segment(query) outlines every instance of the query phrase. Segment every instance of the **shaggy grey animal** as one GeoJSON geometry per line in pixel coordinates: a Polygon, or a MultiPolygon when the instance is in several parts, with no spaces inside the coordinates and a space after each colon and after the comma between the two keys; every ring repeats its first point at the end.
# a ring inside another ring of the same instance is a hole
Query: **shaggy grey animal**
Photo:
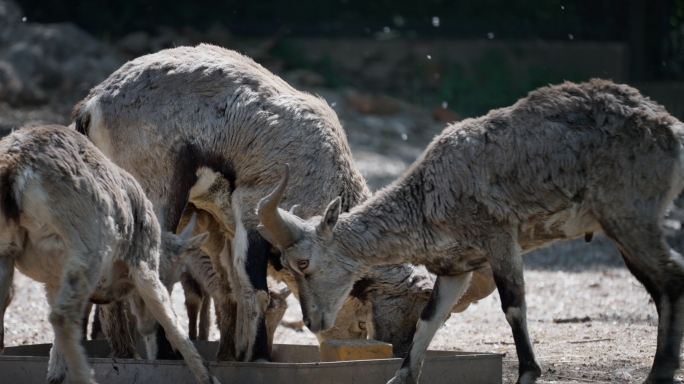
{"type": "Polygon", "coordinates": [[[190,238],[191,227],[179,236],[161,232],[150,203],[133,177],[116,166],[80,134],[64,126],[25,127],[0,140],[0,255],[0,299],[6,300],[13,276],[14,267],[26,275],[45,284],[48,302],[51,307],[49,319],[55,331],[55,341],[50,357],[47,382],[60,383],[65,377],[67,366],[70,383],[92,383],[91,372],[83,349],[80,345],[82,315],[88,300],[103,303],[130,297],[140,331],[144,336],[155,319],[165,328],[173,345],[181,351],[197,382],[202,383],[216,382],[192,344],[178,326],[168,295],[159,278],[159,265],[182,258],[184,252],[198,249],[206,235],[190,238]]]}
{"type": "MultiPolygon", "coordinates": [[[[371,307],[371,312],[368,316],[369,326],[369,338],[386,342],[393,345],[393,356],[403,358],[408,354],[416,329],[420,314],[427,303],[432,292],[435,280],[435,275],[431,274],[422,266],[417,267],[410,264],[403,264],[374,267],[362,278],[355,283],[349,297],[358,299],[361,303],[369,303],[371,307]]],[[[470,284],[464,294],[452,309],[451,313],[459,313],[464,311],[474,302],[486,297],[496,289],[490,266],[474,271],[470,284]]],[[[339,322],[338,317],[346,315],[344,306],[336,317],[334,326],[330,330],[321,332],[316,335],[325,335],[335,328],[339,322]]]]}
{"type": "MultiPolygon", "coordinates": [[[[188,305],[188,297],[186,294],[186,306],[188,310],[190,336],[191,340],[194,326],[195,337],[197,338],[197,331],[199,325],[199,335],[205,334],[204,338],[198,338],[200,340],[208,340],[208,331],[210,324],[210,320],[208,314],[198,322],[197,315],[200,311],[197,304],[198,302],[208,306],[205,301],[209,303],[213,297],[215,301],[219,300],[220,295],[218,278],[212,264],[211,258],[205,254],[187,258],[185,267],[187,272],[187,276],[192,277],[191,284],[198,284],[193,289],[196,293],[198,288],[205,296],[188,305]],[[193,313],[195,318],[193,321],[193,313]]],[[[265,312],[265,318],[268,341],[269,354],[272,350],[273,341],[275,332],[283,317],[288,307],[286,299],[292,292],[287,288],[279,289],[276,282],[269,278],[268,284],[270,297],[268,306],[265,312]]]]}
{"type": "MultiPolygon", "coordinates": [[[[235,303],[235,299],[229,286],[222,286],[227,284],[227,278],[221,278],[221,273],[225,273],[225,269],[221,266],[214,263],[220,259],[203,253],[197,256],[187,258],[184,266],[185,274],[196,285],[195,294],[201,292],[214,299],[215,303],[226,302],[235,303]]],[[[179,224],[180,229],[186,228],[193,217],[198,217],[198,223],[194,228],[195,233],[207,232],[209,236],[203,247],[213,254],[218,255],[222,252],[230,253],[232,248],[227,235],[221,231],[220,227],[209,212],[197,209],[194,204],[189,203],[179,224]],[[217,250],[221,247],[221,252],[217,250]]],[[[264,314],[269,355],[271,354],[275,332],[288,307],[286,299],[292,292],[288,289],[278,289],[277,284],[269,278],[267,282],[269,294],[269,302],[264,314]]],[[[207,334],[210,325],[208,316],[198,324],[193,318],[197,319],[197,311],[192,309],[197,307],[199,300],[187,307],[188,300],[187,289],[186,291],[186,305],[188,312],[190,331],[199,325],[200,331],[204,329],[207,334]]],[[[225,324],[221,318],[221,312],[216,310],[217,324],[225,324]]],[[[230,315],[235,316],[235,309],[233,305],[230,315]]],[[[205,302],[203,297],[200,302],[205,302]]]]}
{"type": "MultiPolygon", "coordinates": [[[[364,338],[370,338],[392,344],[394,357],[405,357],[412,343],[420,313],[427,303],[435,281],[435,276],[431,274],[423,267],[416,267],[407,263],[395,265],[379,266],[374,267],[356,282],[334,320],[333,327],[315,334],[319,341],[364,338]]],[[[475,271],[466,292],[452,309],[453,314],[466,310],[470,304],[491,294],[496,288],[492,277],[491,268],[487,267],[475,271]]],[[[285,282],[299,300],[298,287],[292,274],[284,268],[277,272],[271,267],[268,274],[279,280],[285,282]]]]}
{"type": "MultiPolygon", "coordinates": [[[[210,322],[208,306],[213,297],[216,301],[220,300],[220,283],[210,257],[201,250],[197,250],[187,257],[182,265],[176,269],[185,271],[180,277],[187,276],[193,286],[193,291],[200,292],[205,295],[188,305],[188,297],[186,294],[186,305],[188,310],[189,324],[189,340],[208,340],[210,322]],[[207,305],[207,311],[198,324],[197,317],[199,310],[198,304],[207,305]],[[200,331],[198,336],[198,325],[200,331]]],[[[96,315],[93,325],[93,334],[92,339],[106,338],[110,346],[112,358],[140,358],[136,348],[137,336],[134,329],[128,326],[128,317],[135,323],[135,317],[126,307],[124,301],[116,301],[109,304],[96,306],[96,315]],[[100,332],[96,331],[97,326],[100,332]]],[[[279,289],[274,281],[269,280],[269,304],[265,313],[269,352],[271,351],[275,332],[288,307],[286,300],[291,293],[289,289],[279,289]]],[[[156,339],[146,340],[147,354],[152,357],[156,352],[156,339]]],[[[194,235],[206,232],[201,224],[196,226],[194,221],[189,224],[191,229],[194,225],[194,235]]],[[[181,227],[186,228],[192,216],[188,213],[181,222],[181,227]]],[[[84,317],[84,330],[88,320],[90,310],[88,308],[84,317]]],[[[200,211],[200,217],[207,212],[200,211]]]]}
{"type": "Polygon", "coordinates": [[[474,270],[490,264],[501,299],[503,310],[512,329],[519,361],[519,383],[532,383],[542,372],[533,352],[526,321],[522,253],[558,239],[569,239],[602,230],[616,243],[628,268],[652,296],[659,314],[658,345],[648,383],[671,382],[677,368],[683,328],[684,259],[665,244],[660,223],[667,207],[681,190],[684,180],[684,125],[659,106],[630,87],[600,80],[579,84],[570,83],[537,89],[510,107],[491,111],[486,116],[457,123],[444,130],[402,177],[350,212],[340,214],[340,199],[334,199],[322,215],[305,221],[277,207],[286,187],[288,171],[279,187],[257,206],[264,234],[284,251],[281,263],[295,275],[307,326],[315,333],[329,328],[355,281],[372,266],[405,262],[423,265],[438,277],[432,294],[420,317],[413,345],[392,383],[417,382],[426,350],[435,332],[464,293],[474,270]]]}
{"type": "MultiPolygon", "coordinates": [[[[393,355],[404,358],[411,344],[420,312],[427,302],[435,280],[434,275],[429,274],[425,268],[403,264],[397,265],[375,267],[358,281],[344,303],[335,320],[335,324],[330,329],[316,334],[318,341],[363,338],[367,337],[393,344],[393,355]]],[[[453,312],[460,312],[466,309],[470,304],[491,294],[495,288],[490,268],[484,268],[474,272],[471,284],[459,303],[454,307],[453,312]]],[[[212,252],[212,244],[220,245],[225,243],[220,232],[220,227],[207,211],[199,210],[191,202],[185,211],[179,227],[183,228],[191,212],[198,213],[198,223],[194,232],[210,232],[210,237],[204,246],[208,252],[212,252]]],[[[201,283],[202,290],[210,292],[215,299],[222,300],[217,285],[220,280],[213,277],[215,273],[205,258],[201,261],[196,257],[187,259],[188,273],[201,283]]],[[[287,269],[274,267],[273,263],[269,263],[268,274],[278,280],[283,282],[298,296],[296,283],[292,275],[287,269]]],[[[272,340],[276,324],[274,320],[281,321],[268,305],[266,320],[269,339],[269,349],[272,348],[272,340]],[[269,323],[274,324],[274,328],[268,327],[269,323]]],[[[194,323],[191,318],[198,315],[188,307],[188,314],[192,328],[194,323]]],[[[272,304],[274,300],[275,290],[269,288],[272,304]]],[[[200,329],[207,328],[208,324],[200,325],[200,329]]],[[[199,300],[191,307],[196,308],[199,300]]]]}
{"type": "MultiPolygon", "coordinates": [[[[167,230],[176,230],[186,204],[207,193],[215,178],[220,177],[228,182],[213,201],[199,201],[198,207],[211,213],[231,239],[232,252],[215,253],[222,258],[217,264],[229,269],[226,274],[236,292],[238,314],[233,327],[221,326],[221,330],[236,329],[234,347],[231,332],[222,332],[218,359],[269,360],[264,314],[269,302],[266,278],[271,245],[261,237],[256,228],[259,222],[254,209],[260,198],[278,185],[281,172],[272,165],[288,162],[303,172],[292,181],[297,187],[283,202],[288,206],[298,204],[298,212],[305,218],[323,210],[331,199],[341,195],[341,209],[347,210],[369,197],[370,193],[360,173],[355,166],[342,128],[334,112],[323,99],[298,91],[251,60],[235,52],[209,45],[194,47],[179,47],[140,57],[127,63],[91,92],[74,110],[75,128],[84,134],[114,162],[132,174],[140,183],[154,206],[164,214],[167,230]]],[[[220,302],[220,320],[228,322],[232,319],[230,302],[220,302]]]]}

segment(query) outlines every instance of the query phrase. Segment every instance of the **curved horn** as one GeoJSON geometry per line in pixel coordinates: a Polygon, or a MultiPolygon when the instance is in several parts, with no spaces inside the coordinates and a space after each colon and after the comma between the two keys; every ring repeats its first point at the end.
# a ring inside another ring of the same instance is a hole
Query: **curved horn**
{"type": "Polygon", "coordinates": [[[189,239],[193,232],[196,224],[197,218],[197,213],[193,212],[189,221],[186,225],[185,227],[179,235],[179,237],[185,240],[185,239],[189,239]]]}
{"type": "Polygon", "coordinates": [[[156,212],[156,216],[159,225],[163,232],[164,231],[166,230],[165,223],[165,209],[166,208],[162,207],[156,212]]]}
{"type": "Polygon", "coordinates": [[[285,248],[291,245],[300,239],[302,235],[302,231],[301,224],[298,218],[288,212],[278,208],[279,203],[282,197],[289,178],[289,164],[285,164],[285,172],[283,178],[277,188],[269,195],[261,199],[257,207],[257,214],[261,222],[270,235],[281,247],[285,248]]]}

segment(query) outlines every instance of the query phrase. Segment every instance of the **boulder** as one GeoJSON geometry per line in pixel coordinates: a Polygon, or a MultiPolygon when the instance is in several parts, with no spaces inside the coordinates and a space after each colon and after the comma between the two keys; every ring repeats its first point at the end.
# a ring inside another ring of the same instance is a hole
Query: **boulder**
{"type": "Polygon", "coordinates": [[[0,0],[0,57],[4,60],[0,67],[0,99],[14,105],[33,105],[53,101],[64,104],[72,104],[84,97],[91,88],[99,83],[126,61],[127,57],[120,54],[112,47],[97,40],[73,24],[69,23],[49,24],[40,24],[21,21],[21,11],[14,1],[8,0],[0,0]]]}

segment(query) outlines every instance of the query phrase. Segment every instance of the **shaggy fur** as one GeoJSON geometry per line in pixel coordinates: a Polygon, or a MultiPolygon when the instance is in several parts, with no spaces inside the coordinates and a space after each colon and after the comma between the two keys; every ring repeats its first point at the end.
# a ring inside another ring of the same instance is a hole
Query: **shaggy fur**
{"type": "MultiPolygon", "coordinates": [[[[350,295],[363,303],[370,303],[372,312],[368,316],[370,324],[368,336],[373,339],[383,341],[393,345],[393,356],[403,358],[408,354],[422,310],[426,305],[430,296],[436,278],[423,267],[404,264],[373,267],[363,278],[355,283],[350,295]]],[[[470,304],[486,297],[496,289],[492,274],[491,268],[486,267],[474,271],[470,284],[465,293],[450,312],[457,313],[465,311],[470,304]]],[[[321,332],[317,335],[325,334],[336,328],[340,317],[346,317],[346,303],[335,318],[335,326],[330,330],[321,332]]]]}
{"type": "MultiPolygon", "coordinates": [[[[330,329],[316,334],[318,341],[363,338],[368,337],[393,344],[393,354],[398,357],[405,357],[413,338],[418,318],[430,295],[435,279],[425,268],[403,264],[398,265],[374,267],[356,283],[353,291],[345,301],[335,320],[334,326],[330,329]]],[[[466,309],[470,304],[491,294],[495,288],[490,267],[475,271],[472,282],[459,304],[454,307],[453,312],[460,312],[466,309]]],[[[201,290],[210,292],[216,301],[219,291],[217,285],[220,280],[213,277],[215,273],[206,257],[200,258],[188,258],[186,262],[188,274],[199,281],[201,290]]],[[[198,212],[198,223],[194,232],[209,232],[212,237],[204,244],[208,252],[214,239],[220,237],[220,226],[213,220],[208,212],[199,210],[191,202],[185,212],[179,228],[183,228],[184,224],[191,212],[198,212]]],[[[285,283],[288,287],[298,297],[296,282],[288,269],[279,268],[269,263],[268,274],[277,280],[285,283]]],[[[278,318],[270,303],[266,315],[270,350],[276,325],[273,321],[278,318]],[[274,328],[268,327],[269,322],[274,324],[274,328]]],[[[273,304],[275,290],[269,289],[273,304]]],[[[193,317],[189,309],[188,317],[193,317]]],[[[200,325],[200,329],[209,325],[200,325]]]]}
{"type": "MultiPolygon", "coordinates": [[[[362,177],[354,165],[344,132],[334,112],[324,100],[298,91],[251,60],[235,52],[208,45],[165,50],[130,61],[91,91],[90,95],[75,107],[73,116],[77,130],[88,135],[92,142],[116,163],[136,177],[155,207],[163,211],[168,230],[175,230],[188,200],[195,202],[191,188],[197,187],[197,195],[206,194],[204,176],[220,175],[228,184],[218,200],[206,201],[201,208],[210,212],[232,238],[232,252],[219,253],[238,301],[236,347],[224,345],[232,337],[222,335],[219,359],[227,359],[237,355],[242,361],[269,359],[264,336],[265,323],[263,314],[268,304],[266,268],[270,246],[257,232],[258,219],[253,211],[259,198],[277,185],[280,175],[273,165],[289,162],[302,171],[284,201],[287,206],[299,205],[298,212],[306,218],[321,211],[332,197],[342,196],[343,209],[349,209],[370,195],[362,177]]],[[[230,311],[230,303],[220,303],[222,322],[224,312],[230,311]]]]}
{"type": "MultiPolygon", "coordinates": [[[[187,258],[185,267],[187,275],[191,284],[197,284],[192,288],[194,292],[200,292],[203,296],[198,297],[193,305],[188,306],[188,296],[186,296],[186,306],[188,310],[190,333],[194,330],[192,328],[194,325],[196,333],[198,325],[202,336],[202,329],[208,337],[208,330],[210,326],[210,320],[208,314],[197,323],[197,315],[200,309],[196,303],[201,303],[208,306],[212,298],[218,302],[220,295],[219,282],[210,257],[207,255],[201,255],[187,258]],[[192,319],[193,315],[195,318],[194,322],[192,319]]],[[[288,307],[286,300],[291,293],[290,289],[278,289],[276,281],[269,280],[268,284],[269,288],[269,303],[265,313],[266,325],[269,353],[272,349],[274,334],[288,307]]],[[[204,341],[208,339],[205,335],[204,341]]],[[[217,317],[221,316],[217,312],[217,317]]]]}
{"type": "Polygon", "coordinates": [[[159,278],[160,264],[173,263],[183,258],[185,252],[194,252],[205,239],[206,235],[189,239],[187,232],[179,236],[162,234],[149,202],[133,177],[113,164],[83,136],[65,126],[25,127],[0,140],[1,219],[0,224],[0,297],[7,298],[7,287],[11,286],[13,266],[35,280],[45,284],[51,312],[49,318],[55,333],[55,341],[51,353],[47,381],[60,384],[68,371],[70,383],[90,383],[92,379],[85,353],[79,342],[82,338],[82,316],[88,300],[104,304],[130,296],[138,319],[139,330],[145,335],[148,324],[143,319],[156,319],[166,329],[173,345],[181,351],[198,383],[216,382],[193,346],[178,326],[168,295],[159,278]]]}
{"type": "Polygon", "coordinates": [[[330,328],[341,303],[351,289],[354,281],[372,266],[405,262],[423,265],[438,276],[435,288],[421,316],[411,349],[393,382],[416,382],[428,343],[462,293],[473,271],[490,264],[501,299],[503,310],[512,329],[520,365],[519,383],[531,383],[542,374],[527,332],[522,253],[558,239],[568,239],[603,230],[618,246],[628,267],[653,297],[659,316],[658,348],[648,382],[671,382],[679,363],[679,353],[684,325],[684,259],[665,244],[660,224],[667,206],[682,189],[684,177],[683,124],[633,88],[601,80],[578,84],[569,83],[537,89],[511,107],[491,111],[487,116],[455,123],[444,130],[401,178],[349,213],[340,213],[339,200],[334,200],[322,216],[303,221],[283,210],[271,208],[284,189],[287,177],[273,194],[260,203],[259,216],[272,224],[277,216],[286,224],[267,227],[269,233],[295,239],[284,246],[282,264],[293,272],[298,285],[304,316],[313,332],[330,328]]]}
{"type": "MultiPolygon", "coordinates": [[[[188,296],[186,296],[186,305],[188,310],[189,324],[189,339],[194,340],[207,340],[211,323],[208,307],[213,297],[217,302],[220,297],[220,283],[212,264],[211,258],[202,251],[196,251],[185,259],[184,263],[180,268],[186,272],[181,274],[181,283],[183,276],[187,276],[194,292],[198,292],[202,294],[193,305],[188,306],[188,296]],[[198,313],[200,309],[196,303],[200,303],[207,308],[205,314],[197,321],[198,313]],[[198,336],[198,325],[200,331],[198,336]]],[[[108,340],[111,350],[111,358],[140,358],[136,348],[136,342],[139,336],[134,328],[128,328],[128,318],[135,323],[135,318],[127,307],[127,302],[116,301],[109,304],[96,306],[96,316],[93,322],[93,330],[92,339],[104,338],[108,340]],[[96,332],[98,326],[100,333],[96,332]]],[[[275,332],[288,307],[286,299],[292,292],[288,289],[279,289],[274,281],[269,280],[269,303],[265,313],[269,352],[271,351],[275,332]]],[[[194,233],[203,233],[202,226],[196,226],[194,233]]],[[[217,311],[218,324],[221,317],[217,311]]],[[[90,312],[86,311],[85,322],[90,312]]],[[[183,228],[188,221],[183,221],[183,228]]]]}

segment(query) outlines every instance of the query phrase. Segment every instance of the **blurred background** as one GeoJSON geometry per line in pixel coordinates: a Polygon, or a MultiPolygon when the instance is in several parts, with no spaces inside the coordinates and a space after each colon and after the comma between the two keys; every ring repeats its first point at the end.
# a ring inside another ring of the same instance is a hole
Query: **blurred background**
{"type": "MultiPolygon", "coordinates": [[[[395,177],[417,154],[399,141],[421,148],[449,122],[484,114],[491,109],[510,105],[531,90],[543,85],[599,77],[633,85],[665,106],[674,115],[684,119],[684,0],[546,0],[415,1],[407,0],[258,1],[160,0],[104,1],[81,0],[1,0],[0,9],[0,129],[6,130],[36,118],[36,108],[53,121],[68,123],[67,110],[91,88],[129,59],[170,47],[206,42],[241,51],[299,88],[320,94],[333,104],[348,131],[360,130],[361,135],[350,138],[373,153],[388,154],[386,146],[393,148],[385,164],[389,170],[369,169],[370,182],[375,189],[395,177]],[[20,109],[30,106],[35,117],[28,117],[20,109]]],[[[373,155],[360,160],[373,162],[373,155]]]]}
{"type": "MultiPolygon", "coordinates": [[[[130,0],[0,0],[0,135],[28,123],[70,123],[69,114],[74,104],[127,60],[166,48],[208,42],[246,54],[299,89],[323,96],[338,115],[346,131],[357,164],[374,191],[399,176],[448,123],[485,114],[491,109],[507,106],[537,87],[568,81],[582,81],[596,76],[631,85],[665,106],[672,115],[684,120],[684,0],[480,0],[476,1],[418,0],[292,0],[288,1],[130,0]]],[[[545,375],[561,372],[554,380],[571,377],[631,382],[645,378],[655,347],[655,308],[639,283],[630,276],[613,244],[600,234],[588,245],[581,240],[558,244],[525,255],[532,335],[538,330],[541,361],[550,369],[545,375]],[[598,343],[572,344],[578,330],[592,336],[598,343]],[[589,360],[592,354],[602,355],[603,360],[589,360]],[[556,323],[556,319],[582,319],[556,323]]],[[[515,377],[515,353],[507,324],[500,313],[497,295],[493,295],[458,317],[453,316],[432,346],[508,353],[507,379],[515,377]]],[[[46,321],[44,301],[12,303],[8,343],[50,342],[51,332],[46,321]]],[[[299,325],[298,305],[292,305],[275,341],[315,343],[315,338],[299,325]]],[[[678,201],[665,224],[670,244],[681,250],[679,233],[684,214],[678,201]]],[[[18,291],[33,298],[39,290],[24,276],[18,291]]],[[[182,316],[182,294],[173,295],[182,316]]]]}

